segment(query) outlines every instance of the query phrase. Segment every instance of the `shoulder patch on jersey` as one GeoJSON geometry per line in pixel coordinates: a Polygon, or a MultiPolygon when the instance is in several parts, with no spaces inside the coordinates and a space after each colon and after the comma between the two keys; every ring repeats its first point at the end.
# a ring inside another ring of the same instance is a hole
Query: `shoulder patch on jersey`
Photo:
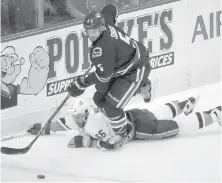
{"type": "Polygon", "coordinates": [[[99,13],[97,13],[95,14],[96,18],[101,18],[101,14],[99,13]]]}
{"type": "Polygon", "coordinates": [[[111,37],[115,37],[113,38],[118,39],[117,30],[116,32],[115,28],[109,25],[108,26],[110,30],[111,36],[111,37]]]}
{"type": "Polygon", "coordinates": [[[92,54],[93,59],[94,58],[102,56],[102,48],[100,47],[95,47],[94,49],[93,47],[92,54]]]}

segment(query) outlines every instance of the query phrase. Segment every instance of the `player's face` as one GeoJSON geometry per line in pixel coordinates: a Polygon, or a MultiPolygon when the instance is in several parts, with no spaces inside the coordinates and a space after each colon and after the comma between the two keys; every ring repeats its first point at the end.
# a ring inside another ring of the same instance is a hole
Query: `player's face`
{"type": "Polygon", "coordinates": [[[96,29],[86,29],[86,33],[90,39],[90,40],[94,42],[95,41],[97,40],[100,35],[100,29],[98,28],[96,29]]]}
{"type": "Polygon", "coordinates": [[[79,114],[73,115],[74,119],[76,124],[81,128],[85,126],[85,119],[84,114],[83,116],[80,112],[79,114]]]}
{"type": "Polygon", "coordinates": [[[76,124],[81,128],[83,128],[85,125],[89,115],[89,111],[87,109],[83,112],[85,113],[81,113],[73,115],[73,117],[75,121],[76,124]]]}

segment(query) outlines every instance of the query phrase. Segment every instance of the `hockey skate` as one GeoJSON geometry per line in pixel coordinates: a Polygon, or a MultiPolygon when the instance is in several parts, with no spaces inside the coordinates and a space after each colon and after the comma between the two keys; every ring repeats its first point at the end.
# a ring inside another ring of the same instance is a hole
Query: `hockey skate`
{"type": "Polygon", "coordinates": [[[148,78],[145,82],[141,83],[141,85],[135,93],[135,95],[140,94],[143,98],[145,103],[146,101],[146,103],[150,102],[151,98],[151,91],[152,85],[151,87],[151,82],[148,78]]]}
{"type": "Polygon", "coordinates": [[[213,120],[217,121],[221,127],[221,106],[217,106],[219,107],[215,107],[211,112],[211,116],[213,117],[213,120]]]}
{"type": "Polygon", "coordinates": [[[149,101],[150,103],[151,97],[151,84],[147,84],[142,87],[141,88],[141,95],[143,96],[144,102],[148,103],[149,101]]]}
{"type": "Polygon", "coordinates": [[[185,111],[183,111],[185,115],[188,115],[193,112],[193,110],[199,100],[200,96],[201,95],[197,95],[199,96],[193,97],[188,98],[188,99],[185,105],[184,110],[185,111]]]}

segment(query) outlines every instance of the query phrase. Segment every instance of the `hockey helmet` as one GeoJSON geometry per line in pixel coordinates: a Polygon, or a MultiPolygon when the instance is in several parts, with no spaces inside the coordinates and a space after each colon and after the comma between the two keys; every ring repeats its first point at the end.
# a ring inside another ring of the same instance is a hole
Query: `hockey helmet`
{"type": "Polygon", "coordinates": [[[91,109],[92,111],[91,107],[86,100],[82,99],[79,99],[75,98],[75,99],[72,106],[70,106],[68,110],[70,114],[71,113],[72,115],[76,115],[80,114],[85,115],[85,113],[88,113],[91,109]]]}
{"type": "Polygon", "coordinates": [[[105,20],[103,14],[93,11],[91,11],[85,18],[83,24],[84,24],[84,28],[87,29],[94,29],[99,28],[105,25],[105,20]]]}

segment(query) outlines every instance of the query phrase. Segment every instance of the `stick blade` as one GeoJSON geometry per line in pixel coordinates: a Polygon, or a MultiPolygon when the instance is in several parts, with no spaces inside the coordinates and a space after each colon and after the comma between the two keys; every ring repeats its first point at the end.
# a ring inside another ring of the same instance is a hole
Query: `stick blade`
{"type": "Polygon", "coordinates": [[[1,153],[9,155],[15,155],[24,154],[28,152],[29,148],[24,148],[20,149],[5,147],[1,147],[1,153]]]}

